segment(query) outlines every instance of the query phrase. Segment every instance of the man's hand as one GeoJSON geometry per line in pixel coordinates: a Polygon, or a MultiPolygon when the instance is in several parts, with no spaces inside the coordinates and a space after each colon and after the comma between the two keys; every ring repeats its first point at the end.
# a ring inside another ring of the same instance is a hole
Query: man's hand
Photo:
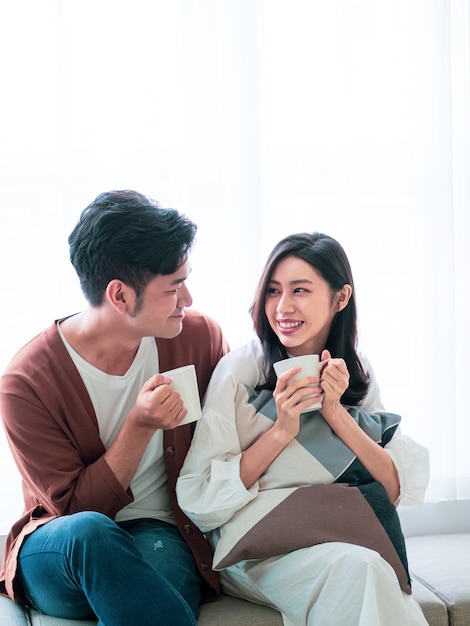
{"type": "Polygon", "coordinates": [[[121,428],[113,442],[105,454],[105,460],[123,487],[128,489],[147,446],[150,440],[157,430],[170,430],[176,428],[187,413],[180,396],[170,385],[171,379],[160,374],[156,374],[146,381],[137,398],[136,403],[121,428]]]}
{"type": "Polygon", "coordinates": [[[170,430],[176,427],[187,414],[187,410],[184,406],[180,396],[170,385],[171,378],[158,374],[154,374],[144,385],[137,398],[135,406],[131,413],[132,417],[139,425],[148,427],[155,430],[159,429],[170,430]]]}

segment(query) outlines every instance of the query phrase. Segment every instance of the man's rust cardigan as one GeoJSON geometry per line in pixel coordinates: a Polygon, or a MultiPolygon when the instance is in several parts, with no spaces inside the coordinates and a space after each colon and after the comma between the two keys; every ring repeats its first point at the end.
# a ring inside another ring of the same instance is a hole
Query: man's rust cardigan
{"type": "MultiPolygon", "coordinates": [[[[118,511],[133,500],[131,489],[124,490],[103,458],[105,450],[99,435],[98,426],[92,403],[82,380],[61,339],[55,323],[20,350],[7,367],[0,384],[0,411],[14,458],[23,479],[24,514],[14,525],[6,540],[4,559],[0,575],[0,592],[18,601],[23,600],[14,585],[17,555],[25,536],[54,517],[86,510],[101,512],[114,519],[118,511]]],[[[204,394],[214,367],[228,348],[218,324],[202,314],[190,310],[186,312],[181,334],[172,339],[157,339],[159,370],[164,371],[191,363],[195,364],[201,398],[204,394]]],[[[203,598],[206,602],[220,592],[219,575],[211,569],[211,553],[205,538],[178,507],[175,492],[176,480],[189,447],[195,423],[164,431],[164,454],[168,477],[168,486],[175,519],[180,532],[191,548],[203,581],[203,598]]]]}

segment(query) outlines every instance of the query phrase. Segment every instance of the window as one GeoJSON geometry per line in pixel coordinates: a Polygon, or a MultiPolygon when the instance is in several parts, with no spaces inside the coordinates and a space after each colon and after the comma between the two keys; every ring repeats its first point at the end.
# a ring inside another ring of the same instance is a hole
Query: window
{"type": "MultiPolygon", "coordinates": [[[[432,475],[429,500],[470,498],[470,461],[464,448],[470,433],[466,395],[470,341],[467,320],[469,306],[470,160],[469,0],[391,0],[369,1],[255,0],[153,0],[121,1],[20,0],[1,4],[0,16],[3,93],[0,122],[1,142],[0,254],[4,294],[0,340],[1,370],[17,349],[54,319],[83,308],[83,299],[68,259],[67,237],[81,210],[102,190],[132,187],[188,214],[200,226],[189,283],[195,305],[219,320],[233,348],[249,339],[252,331],[248,311],[261,268],[271,247],[285,234],[303,230],[328,232],[344,245],[353,266],[359,304],[360,342],[374,366],[386,408],[403,416],[403,430],[430,448],[432,475]]],[[[2,489],[9,497],[0,519],[10,521],[10,510],[22,508],[11,482],[17,477],[2,439],[2,489]]]]}

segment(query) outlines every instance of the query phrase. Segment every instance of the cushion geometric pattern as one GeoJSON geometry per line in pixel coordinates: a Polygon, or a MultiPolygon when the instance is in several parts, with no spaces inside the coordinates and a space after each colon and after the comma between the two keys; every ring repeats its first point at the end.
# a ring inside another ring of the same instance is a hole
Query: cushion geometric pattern
{"type": "MultiPolygon", "coordinates": [[[[284,554],[293,550],[330,541],[340,541],[364,546],[377,551],[392,565],[402,588],[407,593],[411,592],[404,541],[396,509],[390,502],[382,485],[375,481],[353,454],[333,432],[318,411],[302,415],[299,436],[289,444],[259,479],[259,491],[256,497],[235,514],[220,530],[221,535],[214,554],[213,568],[219,570],[243,560],[263,559],[284,554]]],[[[264,432],[270,428],[276,416],[272,393],[264,390],[259,394],[245,385],[239,385],[236,398],[236,417],[241,450],[246,449],[264,432]]],[[[366,433],[378,443],[385,445],[392,437],[400,421],[400,416],[388,413],[370,415],[359,409],[348,409],[351,415],[366,433]]]]}

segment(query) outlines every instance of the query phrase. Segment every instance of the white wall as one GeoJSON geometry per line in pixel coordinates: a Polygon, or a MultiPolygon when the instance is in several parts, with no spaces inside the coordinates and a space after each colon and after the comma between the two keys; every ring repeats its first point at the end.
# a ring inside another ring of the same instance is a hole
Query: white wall
{"type": "Polygon", "coordinates": [[[404,535],[409,536],[448,533],[461,533],[465,532],[470,533],[470,500],[457,500],[434,503],[426,503],[420,506],[410,507],[399,507],[398,510],[404,535]]]}

